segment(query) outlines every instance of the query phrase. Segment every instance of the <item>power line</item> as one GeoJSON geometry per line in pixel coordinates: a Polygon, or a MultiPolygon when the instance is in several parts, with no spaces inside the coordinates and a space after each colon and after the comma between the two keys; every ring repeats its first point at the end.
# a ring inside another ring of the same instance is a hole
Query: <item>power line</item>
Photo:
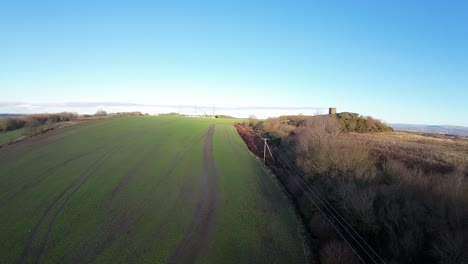
{"type": "MultiPolygon", "coordinates": [[[[333,206],[314,187],[309,185],[307,181],[302,176],[298,169],[288,159],[283,157],[278,150],[278,157],[276,161],[280,162],[284,169],[286,167],[287,172],[291,175],[294,180],[307,196],[321,212],[329,223],[350,247],[359,259],[365,264],[365,261],[339,229],[337,228],[322,209],[322,207],[328,211],[328,212],[347,234],[354,241],[373,263],[386,263],[359,234],[333,206]],[[315,200],[311,196],[303,186],[304,184],[322,206],[319,206],[315,200]],[[303,183],[302,184],[297,181],[296,177],[303,183]],[[341,222],[345,222],[348,227],[347,227],[341,222]],[[351,229],[354,234],[354,236],[350,231],[351,229]],[[340,221],[337,216],[342,220],[340,221]]],[[[265,156],[266,152],[265,148],[267,145],[265,139],[264,154],[264,163],[265,161],[265,156]]],[[[290,152],[289,151],[285,150],[285,152],[290,152]]]]}
{"type": "MultiPolygon", "coordinates": [[[[386,263],[359,234],[346,220],[320,193],[312,186],[305,181],[298,171],[298,169],[293,166],[290,161],[285,158],[278,152],[278,156],[277,160],[286,168],[290,168],[294,173],[301,181],[314,195],[320,202],[324,208],[328,211],[348,234],[359,246],[364,253],[375,263],[380,263],[375,259],[378,259],[382,263],[386,263]],[[373,253],[374,257],[366,249],[362,244],[363,242],[369,250],[373,253]],[[344,226],[342,222],[344,221],[348,228],[344,226]],[[353,231],[354,235],[351,232],[347,229],[351,229],[353,231]],[[355,238],[354,234],[358,237],[360,241],[355,238]],[[342,221],[339,220],[336,215],[337,214],[342,221]],[[334,212],[333,214],[332,209],[334,212]]],[[[359,255],[341,233],[337,230],[342,237],[345,241],[353,250],[363,262],[364,262],[360,255],[359,255]]],[[[329,220],[325,213],[324,215],[327,219],[334,228],[337,229],[329,220]]],[[[296,181],[303,190],[307,193],[301,185],[296,181]]],[[[320,210],[323,214],[323,212],[320,207],[321,206],[317,206],[320,210]]],[[[291,174],[289,170],[287,172],[291,174]]],[[[314,200],[314,204],[316,204],[314,200]]]]}
{"type": "MultiPolygon", "coordinates": [[[[312,201],[312,199],[305,189],[303,188],[301,184],[305,185],[309,190],[316,198],[320,203],[328,212],[334,218],[336,222],[340,224],[343,229],[347,232],[349,236],[351,236],[356,243],[359,244],[353,237],[349,232],[341,223],[331,211],[320,198],[316,191],[311,190],[309,186],[307,186],[301,178],[301,177],[296,174],[292,176],[297,176],[301,181],[301,183],[300,184],[296,179],[296,177],[292,177],[295,181],[307,195],[312,201]]],[[[363,263],[365,263],[364,259],[360,256],[348,240],[342,233],[333,223],[328,217],[326,213],[322,210],[322,207],[318,205],[314,200],[313,202],[321,212],[330,224],[350,247],[353,251],[360,259],[363,263]]],[[[280,157],[280,158],[276,160],[281,160],[285,162],[286,162],[283,157],[280,157]]],[[[286,167],[284,163],[280,161],[283,166],[286,167]]],[[[370,257],[374,262],[374,263],[378,263],[377,262],[370,257]]],[[[288,171],[291,175],[292,175],[290,171],[288,171]]],[[[366,254],[368,254],[367,251],[366,254]]]]}
{"type": "MultiPolygon", "coordinates": [[[[350,248],[361,261],[363,263],[365,263],[364,259],[358,253],[354,248],[348,241],[342,233],[333,223],[322,209],[310,195],[297,180],[296,177],[292,177],[294,180],[303,191],[306,195],[319,210],[325,218],[327,221],[335,230],[341,237],[350,248]]],[[[276,160],[280,162],[284,167],[284,163],[279,159],[276,160]]],[[[288,172],[291,176],[292,175],[289,170],[288,172]]],[[[314,193],[314,197],[315,195],[318,200],[318,198],[314,193]]]]}
{"type": "MultiPolygon", "coordinates": [[[[328,201],[327,199],[323,197],[319,191],[317,191],[318,195],[330,206],[333,210],[348,226],[359,238],[372,252],[381,262],[385,263],[383,259],[381,258],[377,252],[375,252],[373,248],[367,243],[365,239],[363,239],[360,235],[346,220],[328,201]]],[[[291,168],[295,170],[299,175],[301,174],[297,167],[295,167],[292,163],[292,162],[287,159],[285,160],[289,163],[291,168]]],[[[301,179],[306,182],[306,184],[310,189],[313,185],[311,184],[307,184],[307,181],[303,179],[304,178],[300,176],[301,179]]],[[[291,156],[291,152],[286,149],[285,148],[285,152],[287,152],[291,156]]]]}

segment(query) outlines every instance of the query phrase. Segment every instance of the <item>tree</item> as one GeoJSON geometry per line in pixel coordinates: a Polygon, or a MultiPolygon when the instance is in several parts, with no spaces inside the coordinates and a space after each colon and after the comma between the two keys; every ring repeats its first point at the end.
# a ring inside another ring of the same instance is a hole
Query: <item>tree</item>
{"type": "Polygon", "coordinates": [[[101,109],[97,110],[97,111],[95,115],[98,116],[106,116],[107,114],[107,112],[105,110],[101,109]]]}

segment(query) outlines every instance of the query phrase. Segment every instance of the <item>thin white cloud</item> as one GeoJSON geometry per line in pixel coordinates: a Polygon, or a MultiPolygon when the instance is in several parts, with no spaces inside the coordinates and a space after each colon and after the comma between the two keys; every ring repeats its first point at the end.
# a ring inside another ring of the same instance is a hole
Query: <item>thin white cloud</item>
{"type": "Polygon", "coordinates": [[[213,107],[219,110],[315,110],[319,111],[328,109],[327,107],[305,106],[258,106],[243,106],[239,107],[221,106],[213,105],[209,106],[203,105],[187,105],[165,104],[145,104],[137,103],[115,102],[76,102],[54,103],[41,103],[19,102],[0,102],[0,108],[29,108],[52,107],[74,108],[103,107],[148,107],[169,108],[173,108],[175,107],[183,109],[193,108],[204,109],[212,109],[213,107]]]}

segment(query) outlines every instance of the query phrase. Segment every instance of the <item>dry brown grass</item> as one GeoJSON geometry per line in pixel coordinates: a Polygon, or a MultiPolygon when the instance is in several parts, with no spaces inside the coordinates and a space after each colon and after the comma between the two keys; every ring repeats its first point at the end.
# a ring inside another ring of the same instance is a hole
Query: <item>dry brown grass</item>
{"type": "Polygon", "coordinates": [[[368,147],[372,153],[382,161],[391,159],[400,161],[410,168],[420,169],[427,173],[428,172],[448,173],[462,170],[467,176],[468,160],[468,137],[456,137],[440,136],[436,137],[404,132],[386,132],[384,133],[376,133],[368,134],[350,133],[343,136],[348,139],[359,143],[368,147]]]}

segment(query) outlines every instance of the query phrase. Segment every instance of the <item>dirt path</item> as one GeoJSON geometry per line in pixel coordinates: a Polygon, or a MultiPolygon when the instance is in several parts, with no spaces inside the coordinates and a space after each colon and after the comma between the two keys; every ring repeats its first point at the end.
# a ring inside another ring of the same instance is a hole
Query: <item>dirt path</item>
{"type": "Polygon", "coordinates": [[[211,125],[205,136],[203,159],[203,170],[201,178],[200,195],[196,210],[194,214],[190,225],[185,233],[183,238],[170,258],[168,263],[195,263],[198,258],[208,244],[210,234],[216,214],[216,199],[218,188],[217,178],[213,153],[213,145],[214,125],[211,125]]]}

